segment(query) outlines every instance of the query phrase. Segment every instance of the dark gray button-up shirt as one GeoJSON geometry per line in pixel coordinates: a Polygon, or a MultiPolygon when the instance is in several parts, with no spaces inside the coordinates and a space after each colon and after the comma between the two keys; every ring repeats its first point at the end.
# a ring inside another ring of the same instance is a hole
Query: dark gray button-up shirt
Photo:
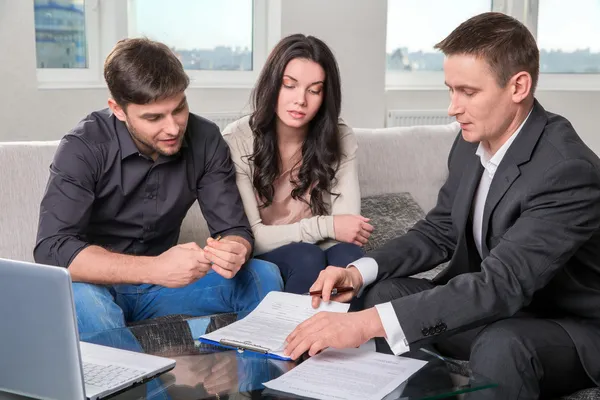
{"type": "Polygon", "coordinates": [[[41,205],[38,231],[34,257],[38,263],[67,267],[81,250],[92,244],[121,254],[155,256],[177,244],[181,223],[189,209],[197,198],[212,235],[239,235],[253,244],[253,237],[235,181],[235,171],[228,148],[216,124],[191,113],[180,153],[172,156],[161,156],[155,161],[139,153],[126,126],[107,109],[90,114],[62,139],[50,168],[50,177],[41,205]]]}

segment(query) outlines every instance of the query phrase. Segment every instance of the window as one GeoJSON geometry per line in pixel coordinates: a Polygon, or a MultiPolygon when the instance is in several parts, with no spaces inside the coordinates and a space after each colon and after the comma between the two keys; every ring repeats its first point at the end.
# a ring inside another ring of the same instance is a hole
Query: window
{"type": "Polygon", "coordinates": [[[567,2],[560,0],[544,0],[538,2],[537,40],[540,50],[540,73],[593,74],[600,74],[600,0],[575,0],[567,2]]]}
{"type": "Polygon", "coordinates": [[[170,46],[180,58],[185,69],[192,70],[253,71],[253,45],[252,41],[253,23],[253,0],[171,0],[167,3],[163,0],[136,0],[130,2],[129,15],[129,37],[145,36],[151,39],[160,41],[170,46]]]}
{"type": "Polygon", "coordinates": [[[49,0],[35,0],[34,8],[37,68],[87,68],[88,64],[87,49],[87,41],[85,31],[85,21],[84,0],[53,1],[49,0]]]}
{"type": "Polygon", "coordinates": [[[267,56],[267,48],[280,38],[280,11],[278,2],[266,3],[270,0],[145,0],[34,0],[36,31],[38,78],[42,87],[89,86],[104,86],[102,75],[103,60],[118,40],[123,38],[143,36],[166,43],[178,56],[190,76],[192,86],[252,86],[267,56]]]}
{"type": "Polygon", "coordinates": [[[600,40],[600,2],[596,0],[575,0],[568,2],[561,0],[464,0],[459,3],[440,0],[388,0],[387,55],[386,88],[391,89],[397,87],[408,88],[443,89],[442,67],[444,55],[432,49],[434,44],[441,40],[463,21],[474,15],[491,10],[505,13],[523,21],[536,38],[540,51],[540,76],[538,88],[542,90],[598,90],[600,86],[600,40]]]}
{"type": "Polygon", "coordinates": [[[86,82],[98,81],[100,77],[99,42],[98,29],[99,17],[97,4],[98,0],[33,0],[35,27],[37,77],[42,86],[51,83],[68,81],[76,85],[86,82]]]}
{"type": "Polygon", "coordinates": [[[433,46],[444,38],[457,26],[466,19],[477,14],[491,10],[491,0],[461,0],[460,3],[444,0],[388,0],[387,40],[386,44],[387,62],[387,86],[396,84],[401,85],[409,79],[413,72],[442,71],[443,55],[438,51],[433,49],[433,46]]]}

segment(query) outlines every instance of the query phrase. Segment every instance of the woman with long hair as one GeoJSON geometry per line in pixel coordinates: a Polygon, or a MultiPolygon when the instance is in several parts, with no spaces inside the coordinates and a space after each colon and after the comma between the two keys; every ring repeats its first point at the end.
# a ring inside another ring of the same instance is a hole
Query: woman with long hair
{"type": "Polygon", "coordinates": [[[269,55],[252,95],[253,113],[229,125],[223,133],[236,166],[238,187],[255,237],[255,253],[257,258],[270,261],[279,266],[285,285],[285,292],[306,293],[322,271],[329,265],[344,267],[363,256],[362,246],[367,242],[373,228],[360,213],[360,194],[356,159],[357,143],[354,133],[339,117],[341,106],[341,89],[339,69],[333,54],[326,44],[315,37],[296,34],[282,39],[269,55]]]}

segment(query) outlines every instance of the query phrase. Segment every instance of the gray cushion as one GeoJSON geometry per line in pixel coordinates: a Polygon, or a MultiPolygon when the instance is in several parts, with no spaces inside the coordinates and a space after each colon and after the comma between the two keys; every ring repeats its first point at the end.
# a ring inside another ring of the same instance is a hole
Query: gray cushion
{"type": "Polygon", "coordinates": [[[567,396],[561,397],[561,400],[596,400],[600,399],[600,389],[598,388],[592,388],[588,389],[582,390],[567,396]]]}
{"type": "Polygon", "coordinates": [[[361,214],[366,217],[371,219],[370,223],[376,228],[365,246],[365,251],[373,250],[378,248],[394,237],[405,234],[415,223],[424,217],[424,212],[409,193],[395,193],[365,197],[361,199],[361,214]]]}
{"type": "MultiPolygon", "coordinates": [[[[417,222],[425,216],[424,212],[411,195],[410,193],[394,193],[389,194],[370,196],[361,199],[361,214],[371,219],[370,223],[375,227],[374,231],[365,247],[366,252],[379,248],[388,241],[396,237],[404,234],[417,222]]],[[[416,278],[432,279],[442,271],[447,264],[442,264],[434,269],[412,276],[416,278]]]]}

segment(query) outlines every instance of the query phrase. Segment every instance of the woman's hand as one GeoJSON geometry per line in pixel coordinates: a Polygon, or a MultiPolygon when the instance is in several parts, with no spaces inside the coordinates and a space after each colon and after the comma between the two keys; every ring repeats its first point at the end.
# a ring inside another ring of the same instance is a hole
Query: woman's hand
{"type": "Polygon", "coordinates": [[[339,241],[356,244],[356,245],[361,246],[367,243],[370,236],[374,229],[372,225],[367,222],[371,219],[358,215],[344,214],[346,215],[334,215],[334,227],[335,239],[339,241]]]}

